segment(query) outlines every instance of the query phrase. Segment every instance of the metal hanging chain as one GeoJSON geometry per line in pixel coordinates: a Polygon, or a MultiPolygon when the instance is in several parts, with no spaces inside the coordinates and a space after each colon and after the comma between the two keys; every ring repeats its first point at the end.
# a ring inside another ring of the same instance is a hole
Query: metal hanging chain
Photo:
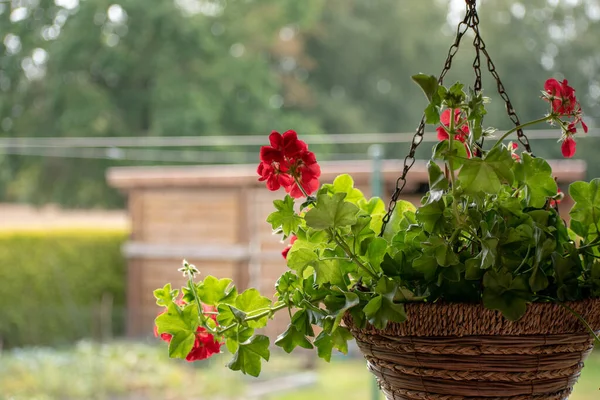
{"type": "MultiPolygon", "coordinates": [[[[497,90],[502,99],[504,100],[507,112],[509,117],[516,127],[519,127],[521,124],[507,93],[494,64],[486,48],[485,42],[483,40],[480,35],[479,28],[479,17],[475,8],[475,0],[472,0],[472,23],[471,27],[475,33],[475,38],[473,42],[476,50],[476,58],[473,65],[479,81],[480,88],[481,90],[481,73],[476,67],[480,67],[479,53],[481,52],[485,55],[487,62],[487,67],[490,73],[496,81],[497,90]]],[[[524,147],[528,153],[532,153],[529,140],[521,128],[518,128],[516,132],[518,140],[524,147]]]]}
{"type": "MultiPolygon", "coordinates": [[[[423,116],[414,136],[413,137],[410,149],[408,154],[404,159],[404,164],[401,176],[397,179],[395,189],[388,206],[388,210],[386,214],[383,218],[383,223],[380,235],[381,237],[394,211],[398,199],[407,182],[405,177],[416,161],[415,154],[417,148],[423,140],[423,136],[425,132],[425,116],[423,116]]],[[[438,79],[438,83],[442,86],[444,77],[451,68],[453,59],[458,50],[462,38],[468,30],[470,26],[470,22],[475,8],[468,5],[466,14],[463,20],[459,23],[454,43],[451,45],[443,68],[438,79]]]]}
{"type": "MultiPolygon", "coordinates": [[[[438,83],[442,86],[444,77],[450,69],[452,65],[453,58],[457,52],[462,38],[470,27],[475,33],[475,37],[473,43],[476,53],[475,59],[473,65],[476,77],[474,88],[475,92],[480,92],[482,88],[481,67],[480,52],[486,56],[488,70],[496,81],[498,92],[504,101],[510,119],[517,127],[520,126],[520,122],[493,63],[479,32],[479,17],[476,10],[476,0],[466,0],[466,13],[464,19],[459,23],[455,40],[450,48],[443,68],[438,79],[438,83]]],[[[395,189],[388,206],[388,210],[382,221],[383,221],[380,236],[382,236],[388,223],[395,209],[399,197],[407,182],[406,177],[409,171],[415,163],[415,156],[416,150],[423,140],[423,136],[425,132],[425,116],[423,116],[414,136],[411,145],[408,155],[404,159],[404,164],[402,172],[396,182],[395,189]]],[[[517,131],[517,136],[519,141],[525,148],[531,154],[531,148],[527,137],[520,127],[517,131]]],[[[483,144],[483,137],[479,145],[481,148],[483,144]]]]}

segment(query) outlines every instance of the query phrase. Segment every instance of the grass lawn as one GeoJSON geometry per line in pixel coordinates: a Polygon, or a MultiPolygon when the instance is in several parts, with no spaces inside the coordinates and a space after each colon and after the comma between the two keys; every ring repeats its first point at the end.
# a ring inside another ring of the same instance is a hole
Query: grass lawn
{"type": "MultiPolygon", "coordinates": [[[[250,378],[228,370],[224,365],[228,360],[227,354],[216,357],[206,362],[189,364],[183,361],[167,359],[165,347],[153,344],[117,342],[103,345],[82,342],[74,346],[63,350],[45,349],[26,349],[7,351],[0,354],[0,400],[155,400],[184,399],[191,400],[318,400],[322,399],[373,400],[373,378],[366,369],[363,358],[349,357],[337,357],[329,364],[320,361],[316,362],[317,370],[311,376],[315,380],[309,385],[289,391],[251,397],[249,393],[256,393],[256,389],[272,388],[274,384],[270,379],[302,372],[302,366],[307,360],[306,353],[299,353],[294,356],[284,356],[275,351],[270,363],[264,364],[261,379],[250,378]]],[[[590,357],[574,393],[569,400],[595,400],[600,398],[600,352],[590,357]]]]}

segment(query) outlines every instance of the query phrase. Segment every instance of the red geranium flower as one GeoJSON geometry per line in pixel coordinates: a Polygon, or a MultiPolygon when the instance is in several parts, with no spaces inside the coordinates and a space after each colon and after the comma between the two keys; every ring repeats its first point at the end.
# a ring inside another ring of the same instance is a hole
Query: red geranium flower
{"type": "Polygon", "coordinates": [[[545,83],[544,87],[545,91],[544,98],[551,102],[553,112],[562,116],[570,116],[574,111],[578,105],[574,89],[568,85],[567,79],[560,82],[553,78],[549,78],[545,83]]]}
{"type": "Polygon", "coordinates": [[[294,198],[304,197],[303,188],[308,196],[318,189],[321,170],[313,153],[309,151],[305,142],[298,140],[296,132],[289,130],[282,135],[275,131],[271,133],[269,138],[271,146],[262,146],[260,153],[260,162],[256,172],[260,175],[259,181],[266,181],[268,189],[274,191],[282,187],[294,198]]]}
{"type": "MultiPolygon", "coordinates": [[[[464,124],[460,127],[462,121],[461,116],[461,110],[455,108],[454,113],[454,126],[459,127],[458,132],[453,139],[460,141],[464,143],[468,137],[469,131],[468,125],[464,124]]],[[[449,133],[447,129],[450,127],[450,109],[446,109],[440,116],[440,121],[443,126],[436,128],[438,140],[440,141],[449,139],[449,133]]]]}
{"type": "Polygon", "coordinates": [[[283,253],[281,253],[285,260],[286,259],[289,252],[292,247],[293,243],[297,240],[297,237],[294,235],[292,235],[290,239],[290,242],[282,252],[283,253]]]}
{"type": "Polygon", "coordinates": [[[570,135],[568,135],[562,143],[561,148],[562,153],[564,157],[569,158],[573,157],[576,151],[576,143],[570,135]]]}

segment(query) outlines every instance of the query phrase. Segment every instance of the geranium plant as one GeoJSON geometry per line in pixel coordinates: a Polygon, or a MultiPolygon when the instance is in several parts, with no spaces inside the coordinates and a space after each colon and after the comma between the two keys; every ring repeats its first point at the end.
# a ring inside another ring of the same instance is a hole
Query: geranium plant
{"type": "Polygon", "coordinates": [[[433,155],[427,166],[429,174],[429,190],[418,207],[399,199],[389,216],[381,198],[366,198],[347,174],[319,187],[320,168],[313,153],[294,131],[270,134],[270,145],[261,148],[258,174],[270,190],[286,189],[286,198],[274,202],[275,210],[266,220],[289,244],[283,251],[289,270],[278,279],[273,300],[250,288],[240,293],[231,280],[208,276],[201,280],[197,269],[185,261],[182,270],[189,283],[179,291],[168,285],[154,292],[158,305],[166,308],[156,319],[156,334],[169,343],[169,356],[193,360],[207,358],[224,346],[234,355],[228,367],[256,377],[261,371],[261,359],[269,360],[269,338],[255,331],[266,326],[275,313],[284,309],[292,321],[274,343],[289,353],[297,347],[316,348],[319,356],[328,361],[334,349],[345,353],[352,336],[341,320],[348,314],[358,327],[369,324],[381,329],[390,321],[401,323],[406,319],[405,302],[472,302],[502,313],[508,320],[519,320],[530,302],[565,302],[600,296],[600,179],[570,184],[569,194],[575,202],[570,214],[570,226],[566,225],[555,206],[562,199],[548,162],[527,152],[519,152],[517,143],[504,141],[519,129],[539,122],[558,126],[563,156],[574,156],[577,127],[587,130],[575,92],[566,81],[547,80],[541,98],[549,103],[549,114],[508,131],[485,150],[480,139],[493,137],[494,130],[482,128],[486,98],[472,91],[466,94],[461,83],[445,88],[432,76],[419,75],[414,77],[430,101],[425,111],[425,122],[436,126],[438,142],[433,149],[433,155]]]}

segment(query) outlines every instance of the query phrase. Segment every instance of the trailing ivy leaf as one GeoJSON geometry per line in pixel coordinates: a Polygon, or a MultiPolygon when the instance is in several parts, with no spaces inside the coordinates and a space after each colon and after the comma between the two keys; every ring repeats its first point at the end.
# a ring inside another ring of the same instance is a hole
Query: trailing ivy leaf
{"type": "Polygon", "coordinates": [[[536,293],[541,291],[547,288],[549,283],[547,278],[543,270],[539,267],[535,267],[533,270],[531,275],[529,279],[529,285],[532,292],[536,293]]]}
{"type": "Polygon", "coordinates": [[[501,311],[503,316],[511,321],[515,321],[519,319],[525,314],[527,306],[527,302],[531,300],[531,294],[524,277],[522,276],[513,277],[509,272],[501,272],[490,270],[483,277],[484,290],[482,298],[484,306],[489,309],[501,311]]]}
{"type": "Polygon", "coordinates": [[[333,348],[334,348],[346,355],[348,351],[347,342],[354,338],[347,328],[343,327],[340,327],[329,335],[327,332],[323,331],[318,335],[313,344],[317,347],[318,356],[328,362],[330,361],[333,348]]]}
{"type": "Polygon", "coordinates": [[[343,297],[331,295],[331,294],[324,298],[324,302],[329,312],[335,316],[334,322],[331,327],[332,332],[336,330],[340,324],[343,317],[346,312],[350,309],[358,305],[359,305],[360,301],[358,295],[352,292],[343,292],[343,297]]]}
{"type": "Polygon", "coordinates": [[[520,187],[526,187],[526,199],[530,207],[541,208],[546,204],[547,198],[556,195],[558,189],[555,181],[552,175],[552,171],[550,166],[543,158],[535,158],[525,152],[522,156],[522,162],[517,164],[515,168],[515,176],[520,187]]]}
{"type": "Polygon", "coordinates": [[[225,332],[224,335],[227,338],[225,342],[227,348],[233,355],[239,349],[239,344],[244,342],[250,339],[254,334],[255,329],[238,325],[225,332]]]}
{"type": "Polygon", "coordinates": [[[389,321],[398,322],[402,322],[407,318],[403,304],[395,304],[385,296],[381,295],[378,295],[368,302],[366,306],[363,309],[365,315],[369,323],[378,329],[384,329],[389,321]]]}
{"type": "MultiPolygon", "coordinates": [[[[583,182],[575,182],[570,185],[569,190],[569,194],[575,202],[569,214],[573,220],[581,222],[585,226],[592,226],[595,232],[600,221],[600,179],[596,178],[589,183],[583,182]]],[[[587,237],[579,233],[585,233],[586,229],[575,226],[571,227],[578,230],[578,234],[584,238],[587,237]]]]}
{"type": "Polygon", "coordinates": [[[369,244],[367,252],[367,257],[372,268],[376,273],[381,271],[381,264],[383,260],[385,254],[388,247],[388,243],[385,239],[380,237],[375,237],[369,244]]]}
{"type": "Polygon", "coordinates": [[[197,285],[197,293],[202,303],[209,305],[215,306],[220,303],[230,303],[237,297],[237,290],[232,284],[232,280],[227,278],[219,279],[212,276],[207,276],[204,280],[197,285]]]}
{"type": "Polygon", "coordinates": [[[292,316],[291,322],[296,328],[300,332],[307,336],[314,336],[314,332],[312,326],[308,313],[304,309],[300,309],[292,316]]]}
{"type": "Polygon", "coordinates": [[[415,206],[410,202],[402,200],[398,200],[389,221],[387,225],[383,236],[387,241],[391,241],[395,234],[402,230],[403,224],[409,219],[413,219],[414,213],[416,210],[415,206]]]}
{"type": "Polygon", "coordinates": [[[319,194],[317,198],[317,202],[315,206],[305,214],[305,220],[308,226],[317,230],[334,229],[347,226],[351,226],[357,222],[357,216],[359,209],[356,205],[345,201],[346,193],[336,193],[331,196],[324,194],[319,194]]]}
{"type": "Polygon", "coordinates": [[[465,262],[465,280],[479,280],[483,277],[485,270],[481,268],[482,262],[480,256],[468,259],[465,262]]]}
{"type": "Polygon", "coordinates": [[[443,223],[443,214],[445,207],[443,200],[439,200],[420,207],[416,213],[416,217],[418,221],[422,223],[424,228],[426,232],[432,233],[436,232],[442,229],[443,223]]]}
{"type": "Polygon", "coordinates": [[[299,331],[294,325],[290,323],[286,331],[279,336],[275,342],[276,345],[283,348],[287,353],[291,353],[297,346],[308,349],[312,349],[314,347],[306,337],[304,333],[299,331]]]}
{"type": "Polygon", "coordinates": [[[438,263],[435,257],[436,256],[423,254],[413,261],[413,268],[418,272],[422,273],[424,277],[425,281],[429,281],[433,280],[437,273],[438,263]]]}
{"type": "Polygon", "coordinates": [[[261,369],[261,358],[268,362],[270,357],[269,340],[267,336],[261,335],[256,335],[244,343],[240,343],[237,351],[232,359],[227,366],[232,370],[241,372],[255,377],[259,376],[261,369]]]}
{"type": "Polygon", "coordinates": [[[368,322],[379,329],[384,329],[388,321],[398,322],[402,322],[407,318],[403,304],[397,304],[393,302],[397,292],[397,285],[390,279],[383,277],[378,282],[375,288],[376,293],[380,294],[371,299],[363,309],[368,322]]]}
{"type": "Polygon", "coordinates": [[[457,255],[449,244],[443,239],[441,237],[432,235],[427,242],[423,242],[424,254],[431,255],[435,257],[438,265],[443,267],[447,267],[458,264],[459,260],[457,255]]]}
{"type": "Polygon", "coordinates": [[[366,251],[369,241],[376,236],[375,232],[371,228],[371,218],[369,215],[365,215],[360,212],[357,218],[357,222],[351,226],[351,230],[352,234],[349,238],[350,244],[354,252],[358,254],[363,255],[366,251]]]}
{"type": "Polygon", "coordinates": [[[574,301],[580,299],[580,292],[578,278],[581,273],[581,266],[578,259],[574,259],[573,257],[562,257],[559,253],[555,252],[552,255],[552,261],[554,269],[557,288],[557,296],[560,301],[574,301]]]}
{"type": "Polygon", "coordinates": [[[275,200],[273,203],[275,207],[278,211],[271,213],[267,218],[267,222],[271,223],[273,230],[277,231],[281,229],[286,238],[296,231],[298,227],[302,225],[302,218],[295,213],[294,208],[294,199],[287,194],[284,200],[275,200]]]}
{"type": "Polygon", "coordinates": [[[412,80],[418,84],[421,88],[429,101],[432,102],[433,98],[438,92],[438,85],[439,87],[438,81],[436,77],[432,75],[428,75],[420,73],[412,76],[412,80]]]}

